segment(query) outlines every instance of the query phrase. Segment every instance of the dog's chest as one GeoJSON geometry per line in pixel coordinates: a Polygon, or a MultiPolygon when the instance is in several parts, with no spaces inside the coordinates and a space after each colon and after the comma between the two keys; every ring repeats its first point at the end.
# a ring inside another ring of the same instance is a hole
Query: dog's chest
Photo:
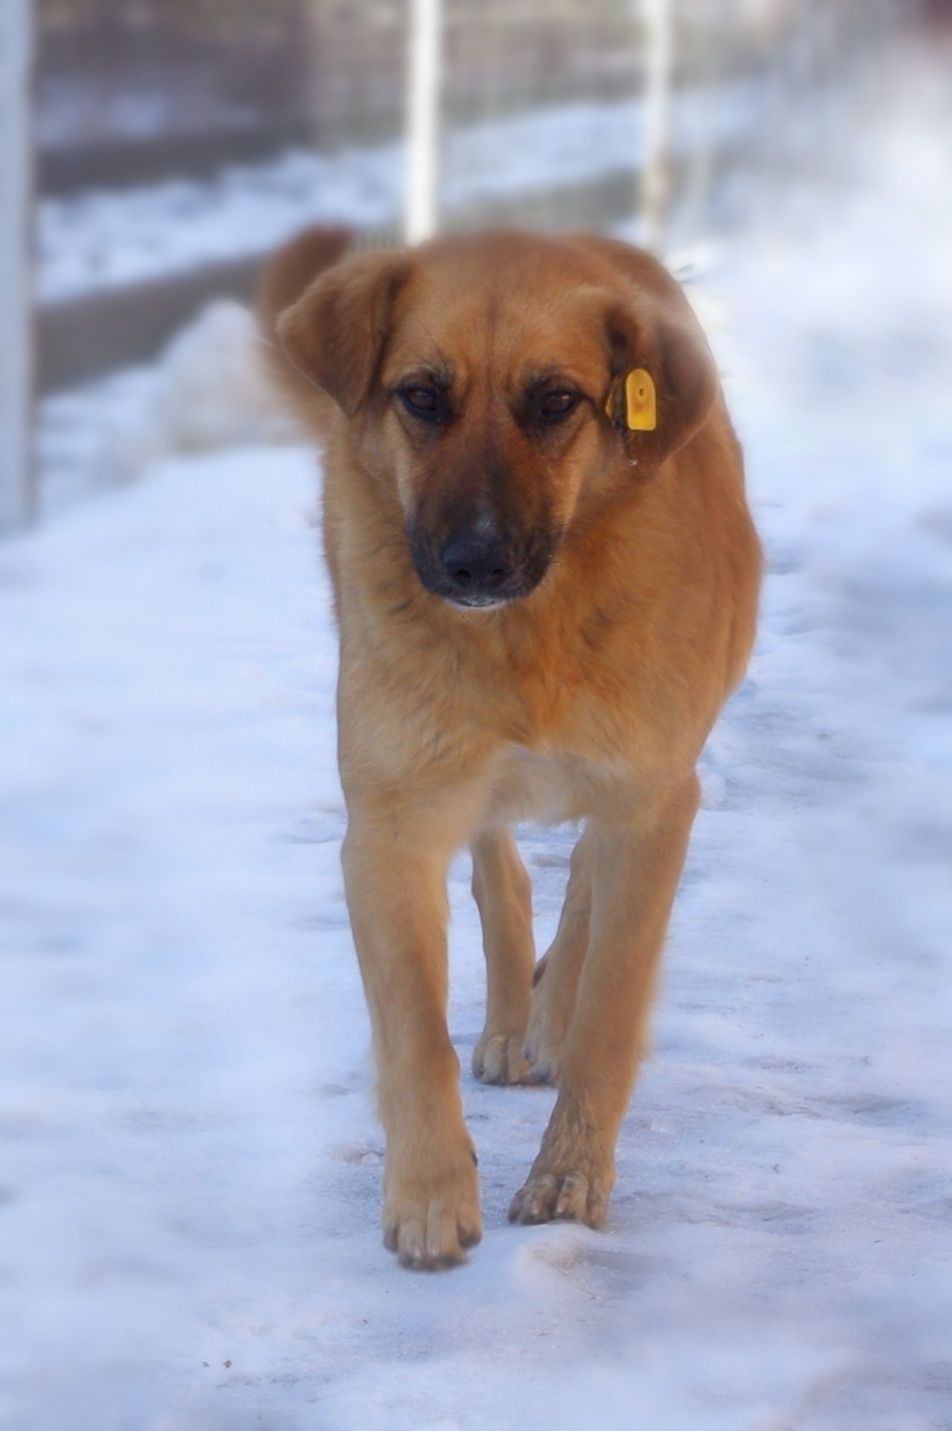
{"type": "Polygon", "coordinates": [[[600,800],[607,786],[630,778],[630,772],[619,767],[613,770],[609,764],[596,764],[575,756],[529,749],[515,744],[502,749],[492,765],[487,814],[491,823],[508,823],[526,821],[553,824],[584,818],[600,800]]]}

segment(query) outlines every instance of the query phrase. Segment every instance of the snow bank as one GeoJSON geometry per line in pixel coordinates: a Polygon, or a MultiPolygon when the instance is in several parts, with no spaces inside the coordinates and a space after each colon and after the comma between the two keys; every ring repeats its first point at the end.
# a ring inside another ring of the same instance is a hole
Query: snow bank
{"type": "Polygon", "coordinates": [[[40,499],[44,517],[60,511],[91,491],[132,482],[158,461],[169,456],[229,448],[243,444],[288,441],[295,430],[277,400],[263,365],[261,341],[253,314],[243,304],[223,298],[210,304],[171,341],[155,365],[137,370],[125,370],[83,388],[53,395],[41,404],[39,422],[40,499]]]}

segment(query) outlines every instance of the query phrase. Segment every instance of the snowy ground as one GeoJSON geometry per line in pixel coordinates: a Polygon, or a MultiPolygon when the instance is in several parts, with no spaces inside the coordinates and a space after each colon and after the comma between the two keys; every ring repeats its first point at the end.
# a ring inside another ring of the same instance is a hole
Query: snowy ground
{"type": "MultiPolygon", "coordinates": [[[[536,1149],[552,1093],[463,1086],[483,1179],[486,1236],[465,1270],[429,1278],[401,1272],[379,1246],[377,1223],[382,1146],[370,1099],[366,1022],[337,867],[343,816],[333,757],[334,643],[312,525],[314,462],[303,450],[264,448],[159,464],[145,483],[86,503],[33,537],[0,549],[0,908],[6,1030],[0,1054],[1,1424],[10,1431],[332,1431],[609,1425],[675,1431],[923,1431],[952,1426],[952,1086],[948,864],[952,846],[952,502],[947,404],[952,378],[952,294],[937,200],[943,173],[942,127],[933,115],[932,140],[898,127],[875,151],[878,191],[770,245],[730,254],[698,297],[713,326],[749,454],[752,495],[770,559],[760,643],[749,680],[725,713],[703,762],[705,796],[671,934],[654,1051],[623,1133],[610,1229],[509,1228],[504,1211],[536,1149]]],[[[465,859],[453,874],[453,1026],[464,1067],[481,1022],[481,958],[465,859]]],[[[571,834],[526,831],[542,947],[554,926],[571,834]]]]}

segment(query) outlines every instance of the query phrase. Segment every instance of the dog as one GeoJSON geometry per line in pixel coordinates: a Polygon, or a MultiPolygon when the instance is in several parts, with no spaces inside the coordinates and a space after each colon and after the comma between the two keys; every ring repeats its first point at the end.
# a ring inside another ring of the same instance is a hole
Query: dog
{"type": "Polygon", "coordinates": [[[460,1263],[482,1234],[476,1156],[462,1113],[458,1061],[447,1030],[447,863],[468,842],[487,965],[487,1018],[472,1059],[475,1077],[493,1085],[551,1080],[560,1090],[537,1157],[508,1214],[518,1224],[570,1218],[600,1228],[613,1190],[615,1144],[644,1048],[659,959],[699,797],[695,763],[722,703],[743,676],[754,636],[762,558],[745,497],[743,463],[709,347],[684,293],[656,258],[616,240],[590,235],[543,237],[510,230],[439,238],[414,249],[351,253],[346,232],[313,229],[287,244],[267,267],[260,306],[275,375],[296,414],[325,446],[324,533],[340,635],[339,758],[349,822],[342,855],[348,909],[372,1022],[386,1150],[383,1241],[406,1267],[432,1269],[460,1263]],[[558,931],[546,956],[535,964],[530,885],[510,828],[521,821],[581,822],[558,931]]]}

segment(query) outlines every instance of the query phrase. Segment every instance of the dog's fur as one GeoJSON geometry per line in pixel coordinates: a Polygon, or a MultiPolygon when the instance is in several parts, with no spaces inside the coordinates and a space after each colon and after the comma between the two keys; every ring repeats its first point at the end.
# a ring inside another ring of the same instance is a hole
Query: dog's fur
{"type": "Polygon", "coordinates": [[[616,241],[588,236],[541,238],[508,231],[437,240],[415,250],[346,254],[346,234],[311,230],[278,253],[265,278],[261,311],[279,380],[301,418],[326,442],[325,536],[340,628],[339,745],[349,824],[343,855],[348,904],[373,1025],[387,1147],[383,1240],[411,1267],[452,1265],[481,1235],[476,1159],[462,1115],[456,1057],[446,1028],[446,869],[453,852],[469,841],[487,964],[487,1018],[472,1061],[476,1077],[491,1083],[555,1080],[560,1092],[538,1156],[509,1213],[518,1222],[570,1218],[601,1225],[614,1179],[614,1147],[643,1047],[657,966],[698,798],[695,762],[723,700],[743,675],[754,632],[761,555],[745,502],[742,461],[708,347],[681,289],[653,257],[616,241]],[[523,819],[583,821],[556,940],[535,969],[529,880],[508,827],[523,819]],[[604,410],[619,376],[644,367],[658,386],[657,430],[632,431],[604,410]],[[489,532],[503,602],[475,610],[453,582],[473,580],[464,555],[489,532]],[[464,541],[463,566],[445,558],[454,539],[464,541]]]}

